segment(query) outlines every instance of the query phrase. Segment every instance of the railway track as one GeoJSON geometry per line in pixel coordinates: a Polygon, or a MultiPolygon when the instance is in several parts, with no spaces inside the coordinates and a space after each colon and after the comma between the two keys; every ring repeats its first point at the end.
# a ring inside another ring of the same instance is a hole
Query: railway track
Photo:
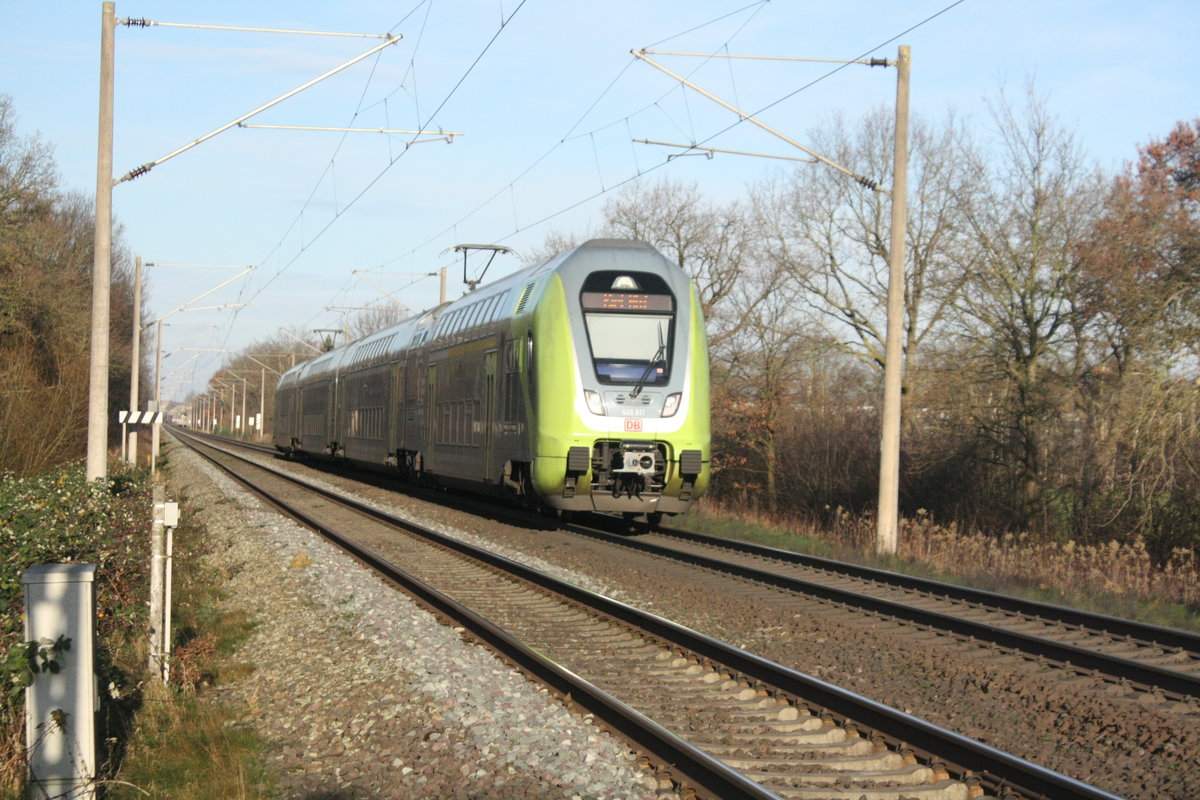
{"type": "Polygon", "coordinates": [[[1200,698],[1200,635],[954,585],[767,547],[667,528],[633,537],[616,534],[593,526],[569,525],[570,530],[621,546],[765,584],[888,618],[994,645],[1005,652],[1091,677],[1116,686],[1163,696],[1190,709],[1200,698]]]}
{"type": "MultiPolygon", "coordinates": [[[[1200,711],[1200,634],[1132,621],[798,553],[666,527],[629,536],[627,523],[592,515],[561,527],[565,530],[625,548],[782,589],[872,615],[994,646],[999,652],[1088,678],[1106,691],[1145,693],[1186,711],[1200,711]]],[[[250,445],[253,450],[274,455],[273,447],[250,445]]]]}
{"type": "Polygon", "coordinates": [[[318,489],[320,501],[294,499],[314,490],[276,471],[232,456],[209,454],[236,477],[283,508],[461,624],[542,681],[592,713],[653,757],[672,780],[713,797],[876,798],[931,798],[1016,797],[1107,798],[1113,796],[620,603],[561,582],[509,560],[318,489]],[[354,530],[353,539],[337,531],[354,530]]]}

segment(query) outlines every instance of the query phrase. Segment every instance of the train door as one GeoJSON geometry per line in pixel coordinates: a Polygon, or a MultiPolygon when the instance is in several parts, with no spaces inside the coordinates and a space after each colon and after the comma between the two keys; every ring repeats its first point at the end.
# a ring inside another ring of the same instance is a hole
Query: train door
{"type": "Polygon", "coordinates": [[[488,482],[494,481],[498,473],[494,466],[494,449],[496,420],[497,350],[490,350],[485,353],[484,362],[484,372],[485,378],[483,415],[484,419],[483,442],[484,451],[482,479],[488,482]]]}
{"type": "Polygon", "coordinates": [[[405,409],[404,424],[401,435],[401,446],[405,451],[412,452],[420,451],[423,439],[423,418],[424,414],[423,401],[424,388],[421,380],[424,374],[423,364],[417,357],[409,357],[403,370],[404,376],[405,409]]]}
{"type": "Polygon", "coordinates": [[[345,381],[336,376],[329,384],[329,396],[327,419],[327,442],[331,455],[337,456],[339,447],[344,447],[344,439],[341,434],[342,422],[339,418],[345,411],[345,381]]]}
{"type": "Polygon", "coordinates": [[[422,439],[423,463],[424,469],[436,469],[433,463],[434,446],[439,438],[436,431],[441,418],[436,405],[437,399],[437,364],[431,364],[427,366],[426,383],[425,421],[422,439]]]}
{"type": "Polygon", "coordinates": [[[391,385],[386,407],[387,429],[386,433],[389,452],[394,453],[401,447],[400,443],[403,437],[405,388],[404,381],[404,365],[400,362],[391,364],[391,385]]]}

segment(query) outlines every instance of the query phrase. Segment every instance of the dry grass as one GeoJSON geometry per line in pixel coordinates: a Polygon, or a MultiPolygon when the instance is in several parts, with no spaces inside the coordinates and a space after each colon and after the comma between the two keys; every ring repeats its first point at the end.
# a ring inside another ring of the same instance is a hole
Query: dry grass
{"type": "Polygon", "coordinates": [[[137,727],[118,778],[107,783],[107,796],[115,800],[151,797],[168,799],[183,798],[190,800],[255,800],[273,795],[259,760],[266,745],[249,730],[232,723],[228,711],[205,695],[181,693],[156,682],[147,685],[146,702],[138,717],[137,727]]]}
{"type": "Polygon", "coordinates": [[[1027,534],[995,536],[962,532],[954,526],[940,526],[924,513],[901,522],[899,558],[881,559],[874,556],[875,518],[838,511],[832,526],[819,526],[804,520],[775,518],[759,513],[746,513],[705,500],[702,511],[684,518],[692,528],[735,538],[746,538],[776,546],[937,577],[997,591],[1012,593],[1177,627],[1200,628],[1200,560],[1192,550],[1176,549],[1165,563],[1155,563],[1140,539],[1127,544],[1112,542],[1095,546],[1039,540],[1027,534]]]}
{"type": "Polygon", "coordinates": [[[194,569],[178,569],[174,586],[174,639],[169,687],[154,679],[146,682],[144,700],[117,775],[107,788],[108,800],[134,800],[148,796],[165,800],[252,800],[275,796],[273,780],[262,757],[269,745],[240,720],[244,710],[225,707],[213,688],[254,671],[240,648],[253,630],[254,623],[246,612],[225,607],[223,589],[227,574],[203,567],[208,540],[194,520],[185,520],[175,533],[175,563],[196,565],[194,569]]]}
{"type": "Polygon", "coordinates": [[[1200,565],[1194,552],[1184,549],[1174,549],[1166,563],[1155,564],[1140,538],[1126,544],[1114,541],[1094,546],[1036,540],[1027,534],[1006,534],[998,538],[958,532],[955,528],[936,525],[927,517],[919,516],[913,520],[906,520],[902,528],[901,556],[928,564],[938,571],[969,577],[1000,576],[1046,590],[1061,590],[1073,594],[1105,594],[1148,602],[1166,602],[1200,608],[1200,565]]]}
{"type": "Polygon", "coordinates": [[[0,798],[24,798],[26,766],[24,758],[24,744],[25,734],[23,714],[18,714],[9,706],[5,706],[0,712],[0,740],[3,744],[0,751],[3,755],[3,761],[0,765],[0,798]]]}

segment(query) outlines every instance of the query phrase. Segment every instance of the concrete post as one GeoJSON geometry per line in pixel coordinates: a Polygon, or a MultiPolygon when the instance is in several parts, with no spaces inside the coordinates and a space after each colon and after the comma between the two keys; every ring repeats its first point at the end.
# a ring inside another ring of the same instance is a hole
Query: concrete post
{"type": "Polygon", "coordinates": [[[876,552],[882,554],[897,554],[899,549],[898,505],[900,461],[903,364],[902,340],[903,336],[905,284],[905,240],[906,234],[910,48],[901,44],[898,53],[891,216],[883,409],[882,416],[879,497],[877,520],[876,552]]]}
{"type": "Polygon", "coordinates": [[[49,564],[30,567],[22,576],[26,611],[25,636],[27,642],[55,642],[69,639],[69,649],[54,656],[60,668],[58,672],[39,672],[26,690],[26,738],[29,757],[29,798],[55,797],[70,800],[89,800],[95,796],[96,759],[95,746],[95,716],[99,705],[94,666],[95,619],[94,564],[49,564]]]}
{"type": "Polygon", "coordinates": [[[164,603],[163,589],[164,585],[164,536],[165,488],[160,483],[152,487],[153,515],[151,533],[150,605],[149,616],[149,669],[151,673],[161,674],[162,666],[163,609],[164,603]]]}
{"type": "Polygon", "coordinates": [[[90,336],[88,421],[87,431],[86,476],[88,481],[105,478],[107,474],[108,389],[112,219],[112,186],[115,25],[115,2],[104,2],[102,8],[98,141],[92,300],[90,336]]]}

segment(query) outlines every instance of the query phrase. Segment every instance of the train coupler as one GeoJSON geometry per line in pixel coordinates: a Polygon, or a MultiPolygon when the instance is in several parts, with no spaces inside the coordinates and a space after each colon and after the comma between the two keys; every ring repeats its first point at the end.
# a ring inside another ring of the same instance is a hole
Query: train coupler
{"type": "Polygon", "coordinates": [[[620,442],[620,449],[612,454],[612,494],[614,498],[622,496],[641,499],[641,493],[651,488],[652,481],[659,466],[657,447],[653,442],[631,441],[620,442]]]}
{"type": "Polygon", "coordinates": [[[645,478],[639,473],[625,473],[615,475],[613,483],[612,494],[613,498],[619,498],[623,494],[628,498],[634,498],[641,499],[641,493],[646,484],[645,478]]]}

